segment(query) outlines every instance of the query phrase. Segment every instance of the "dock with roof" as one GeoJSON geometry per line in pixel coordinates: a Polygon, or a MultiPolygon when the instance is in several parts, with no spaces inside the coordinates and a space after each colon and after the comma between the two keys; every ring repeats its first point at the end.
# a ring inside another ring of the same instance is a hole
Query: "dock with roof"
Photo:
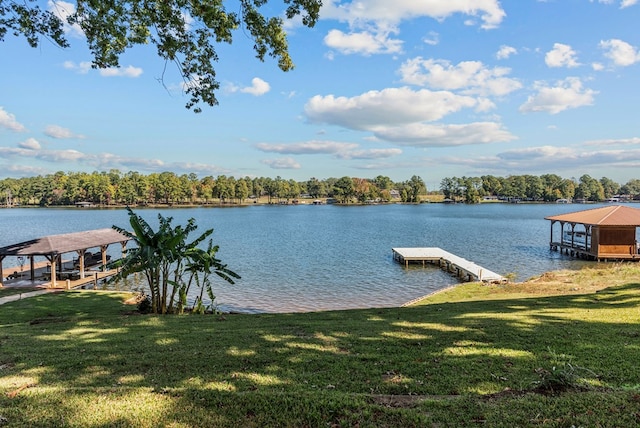
{"type": "Polygon", "coordinates": [[[640,225],[640,209],[621,205],[608,206],[553,216],[545,217],[551,221],[550,242],[550,249],[573,257],[591,260],[605,261],[609,260],[632,261],[640,261],[640,253],[637,238],[637,229],[640,225]]]}
{"type": "Polygon", "coordinates": [[[507,282],[507,278],[463,258],[437,247],[420,247],[416,248],[392,248],[394,260],[407,266],[411,263],[426,263],[437,264],[443,269],[456,275],[457,277],[467,281],[476,281],[496,283],[503,282],[507,282]]]}
{"type": "Polygon", "coordinates": [[[113,229],[99,229],[93,230],[47,236],[14,244],[0,248],[0,286],[28,282],[52,288],[57,288],[62,279],[64,285],[71,288],[90,283],[97,283],[98,280],[115,274],[115,270],[107,269],[107,263],[111,257],[107,253],[107,248],[112,244],[121,244],[123,254],[130,238],[113,229]],[[28,270],[24,273],[22,265],[19,271],[13,266],[14,272],[5,277],[3,263],[6,257],[16,257],[23,263],[28,261],[28,270]],[[66,254],[73,254],[75,258],[68,260],[63,259],[66,254]],[[44,261],[36,261],[35,257],[44,258],[44,261]],[[88,251],[93,248],[99,249],[95,252],[88,251]]]}

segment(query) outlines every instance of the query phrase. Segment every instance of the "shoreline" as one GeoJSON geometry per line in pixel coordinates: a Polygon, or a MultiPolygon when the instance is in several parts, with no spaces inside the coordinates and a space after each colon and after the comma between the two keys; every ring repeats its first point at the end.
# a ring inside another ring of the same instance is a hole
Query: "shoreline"
{"type": "Polygon", "coordinates": [[[461,282],[462,283],[450,285],[440,289],[436,290],[433,291],[420,297],[413,299],[407,302],[402,304],[400,307],[407,307],[412,305],[424,299],[431,297],[440,293],[448,291],[454,289],[463,284],[466,284],[461,282]]]}

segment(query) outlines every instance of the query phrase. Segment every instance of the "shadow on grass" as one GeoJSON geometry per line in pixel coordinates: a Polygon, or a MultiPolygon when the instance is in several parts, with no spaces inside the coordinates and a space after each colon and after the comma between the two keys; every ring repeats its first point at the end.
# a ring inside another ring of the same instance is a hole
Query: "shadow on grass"
{"type": "MultiPolygon", "coordinates": [[[[558,364],[558,356],[574,365],[589,369],[583,381],[594,388],[617,390],[637,387],[640,382],[640,293],[638,284],[630,284],[596,294],[432,305],[415,307],[290,314],[206,316],[164,316],[132,315],[113,294],[69,293],[37,297],[8,305],[0,311],[0,384],[5,393],[29,383],[38,388],[56,388],[66,395],[123,396],[143,388],[168,405],[159,414],[169,414],[184,423],[199,417],[219,417],[221,427],[241,420],[253,426],[269,425],[287,416],[298,426],[317,426],[329,423],[386,420],[388,426],[417,425],[429,420],[424,411],[404,413],[405,409],[379,413],[375,409],[391,407],[370,397],[414,396],[428,399],[475,396],[510,391],[532,391],[540,379],[540,370],[549,370],[558,364]]],[[[37,394],[26,394],[13,401],[3,397],[0,403],[14,409],[38,407],[37,394]]],[[[72,401],[58,403],[58,410],[72,415],[76,410],[72,401]]],[[[416,401],[409,399],[407,407],[416,408],[416,401]]]]}

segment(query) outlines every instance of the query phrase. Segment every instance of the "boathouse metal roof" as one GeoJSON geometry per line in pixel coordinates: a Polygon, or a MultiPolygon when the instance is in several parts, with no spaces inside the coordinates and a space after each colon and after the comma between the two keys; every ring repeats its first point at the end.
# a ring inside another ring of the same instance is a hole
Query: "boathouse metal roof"
{"type": "Polygon", "coordinates": [[[0,248],[0,257],[5,256],[21,256],[42,255],[61,254],[90,248],[103,246],[119,242],[127,242],[130,238],[113,229],[106,228],[65,234],[52,235],[14,244],[0,248]]]}
{"type": "Polygon", "coordinates": [[[589,225],[610,226],[640,226],[640,209],[630,207],[621,205],[613,205],[609,206],[553,216],[545,217],[548,220],[589,225]]]}

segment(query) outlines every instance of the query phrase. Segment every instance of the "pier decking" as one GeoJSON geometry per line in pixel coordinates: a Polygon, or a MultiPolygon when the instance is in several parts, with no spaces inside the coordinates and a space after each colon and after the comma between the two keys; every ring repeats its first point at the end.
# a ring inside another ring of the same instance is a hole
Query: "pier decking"
{"type": "Polygon", "coordinates": [[[494,272],[456,255],[437,247],[424,247],[420,248],[392,248],[394,260],[407,265],[412,262],[420,262],[424,264],[427,262],[438,265],[449,272],[453,272],[458,277],[468,281],[497,282],[507,282],[506,278],[494,272]]]}
{"type": "MultiPolygon", "coordinates": [[[[108,248],[111,244],[120,243],[124,255],[129,237],[113,229],[99,229],[56,235],[51,235],[14,244],[0,248],[0,288],[7,280],[20,279],[27,276],[33,283],[38,278],[50,281],[53,287],[57,286],[58,279],[67,280],[80,280],[85,279],[87,268],[100,265],[103,272],[111,256],[106,253],[108,248]],[[13,268],[14,272],[5,278],[3,266],[3,262],[6,257],[16,257],[20,263],[20,272],[13,268]],[[71,266],[67,266],[63,258],[69,252],[76,255],[71,266]],[[43,272],[38,272],[43,266],[49,266],[48,278],[43,278],[43,272]],[[26,274],[23,272],[24,262],[28,262],[28,270],[26,274]],[[35,257],[43,257],[47,262],[36,261],[35,257]],[[96,248],[100,251],[95,253],[87,250],[96,248]]],[[[93,272],[89,273],[94,276],[93,272]]]]}
{"type": "Polygon", "coordinates": [[[90,284],[93,289],[98,286],[99,281],[106,279],[117,274],[118,270],[112,269],[113,270],[85,272],[85,278],[63,279],[57,279],[54,285],[51,280],[40,278],[33,281],[28,279],[10,280],[5,283],[5,287],[22,287],[20,286],[38,287],[46,289],[70,289],[83,288],[90,284]]]}

